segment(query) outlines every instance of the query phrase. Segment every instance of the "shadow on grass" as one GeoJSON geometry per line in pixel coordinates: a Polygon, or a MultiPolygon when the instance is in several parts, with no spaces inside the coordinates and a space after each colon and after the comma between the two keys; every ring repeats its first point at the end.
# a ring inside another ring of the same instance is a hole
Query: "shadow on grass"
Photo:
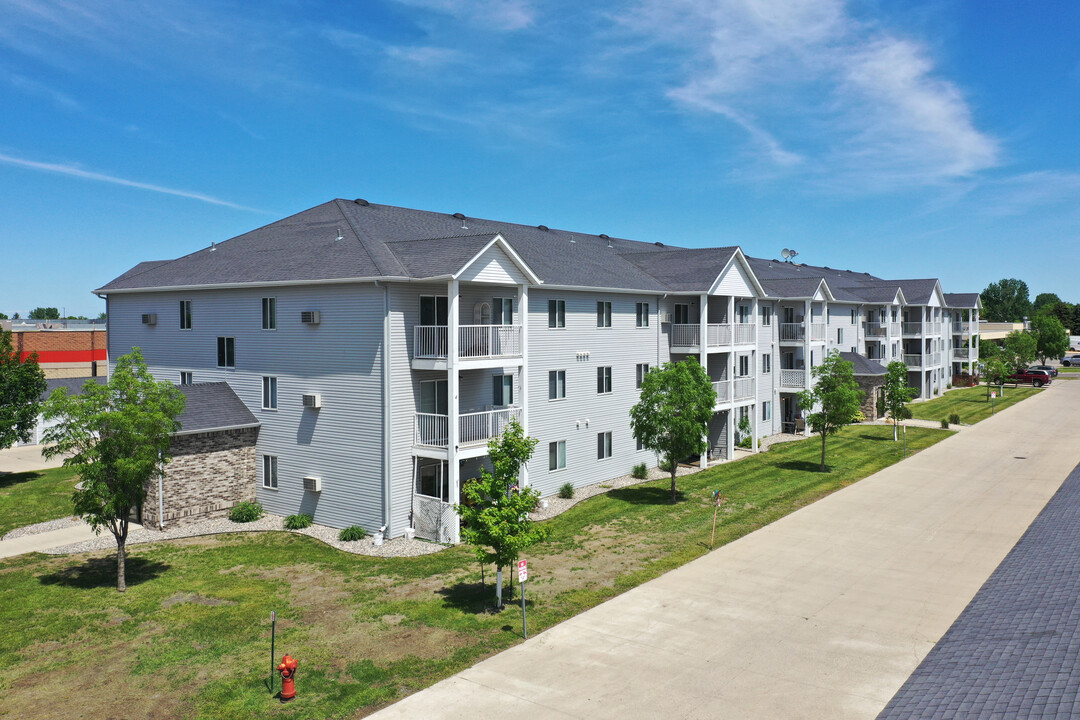
{"type": "Polygon", "coordinates": [[[43,477],[42,473],[33,471],[27,472],[12,473],[0,471],[0,490],[19,484],[32,481],[43,477]]]}
{"type": "MultiPolygon", "coordinates": [[[[115,587],[117,566],[115,554],[102,558],[93,558],[38,577],[42,585],[58,585],[83,589],[106,587],[115,587]]],[[[126,585],[131,586],[156,578],[170,568],[168,564],[158,561],[149,560],[140,556],[129,556],[126,560],[126,585]]]]}
{"type": "MultiPolygon", "coordinates": [[[[669,486],[662,487],[637,486],[612,490],[607,493],[610,498],[635,505],[671,505],[671,494],[669,486]]],[[[686,499],[683,491],[677,490],[676,495],[676,501],[681,502],[686,499]]]]}
{"type": "MultiPolygon", "coordinates": [[[[461,582],[438,589],[436,593],[443,596],[445,606],[463,613],[476,614],[488,613],[494,611],[495,595],[494,573],[484,582],[461,582]]],[[[506,584],[503,589],[503,600],[505,604],[511,596],[510,586],[506,584]]],[[[509,571],[504,570],[504,575],[509,571]]]]}
{"type": "Polygon", "coordinates": [[[861,434],[857,437],[863,440],[879,442],[885,441],[892,442],[892,435],[884,436],[877,436],[869,434],[861,434]]]}
{"type": "MultiPolygon", "coordinates": [[[[816,462],[795,460],[780,462],[776,464],[777,468],[795,471],[816,473],[820,472],[820,462],[816,462]]],[[[828,470],[828,466],[826,466],[826,473],[828,470]]]]}

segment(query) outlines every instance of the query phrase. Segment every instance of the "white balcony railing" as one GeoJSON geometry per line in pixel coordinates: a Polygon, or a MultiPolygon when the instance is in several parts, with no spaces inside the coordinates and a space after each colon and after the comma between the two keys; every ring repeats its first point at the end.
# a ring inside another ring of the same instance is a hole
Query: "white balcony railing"
{"type": "Polygon", "coordinates": [[[939,320],[928,324],[927,334],[940,335],[942,331],[942,324],[939,320]]]}
{"type": "Polygon", "coordinates": [[[712,385],[716,394],[716,404],[727,403],[731,401],[731,382],[728,380],[722,380],[720,381],[713,381],[712,385]]]}
{"type": "Polygon", "coordinates": [[[904,322],[902,325],[904,335],[920,335],[922,332],[922,322],[904,322]]]}
{"type": "Polygon", "coordinates": [[[890,331],[890,335],[895,337],[900,336],[901,332],[901,323],[897,322],[889,322],[890,331]]]}
{"type": "Polygon", "coordinates": [[[884,324],[873,322],[864,322],[864,334],[868,337],[885,337],[887,334],[887,328],[884,324]]]}
{"type": "Polygon", "coordinates": [[[903,354],[903,361],[908,368],[922,368],[922,354],[903,354]]]}
{"type": "Polygon", "coordinates": [[[969,360],[974,360],[978,358],[978,354],[976,348],[953,348],[952,355],[953,359],[968,361],[969,360]]]}
{"type": "Polygon", "coordinates": [[[727,323],[716,324],[710,323],[707,327],[707,340],[709,347],[725,347],[731,345],[732,341],[732,325],[727,323]]]}
{"type": "Polygon", "coordinates": [[[734,340],[736,344],[751,344],[756,342],[756,325],[752,323],[737,323],[733,325],[734,331],[734,340]]]}
{"type": "Polygon", "coordinates": [[[779,326],[779,337],[780,341],[803,341],[805,338],[805,326],[801,323],[781,323],[779,326]]]}
{"type": "MultiPolygon", "coordinates": [[[[486,411],[467,413],[459,416],[459,446],[485,444],[492,438],[499,436],[511,419],[521,420],[521,407],[509,407],[486,411]]],[[[448,447],[449,429],[448,415],[425,413],[415,413],[414,428],[414,444],[435,447],[448,447]]]]}
{"type": "Polygon", "coordinates": [[[823,323],[813,323],[811,326],[811,341],[824,341],[826,333],[826,325],[823,323]]]}
{"type": "Polygon", "coordinates": [[[801,369],[780,369],[780,388],[794,388],[801,389],[805,388],[805,383],[806,371],[801,369]]]}
{"type": "Polygon", "coordinates": [[[670,342],[672,347],[698,347],[700,340],[700,324],[672,324],[671,330],[670,342]]]}
{"type": "MultiPolygon", "coordinates": [[[[459,336],[458,359],[476,359],[521,356],[522,327],[518,325],[464,325],[459,327],[459,336]]],[[[439,326],[416,325],[414,329],[414,358],[448,358],[448,326],[439,326]]]]}
{"type": "Polygon", "coordinates": [[[755,379],[751,377],[745,377],[743,378],[735,378],[733,381],[733,399],[737,401],[749,399],[754,397],[755,379]]]}

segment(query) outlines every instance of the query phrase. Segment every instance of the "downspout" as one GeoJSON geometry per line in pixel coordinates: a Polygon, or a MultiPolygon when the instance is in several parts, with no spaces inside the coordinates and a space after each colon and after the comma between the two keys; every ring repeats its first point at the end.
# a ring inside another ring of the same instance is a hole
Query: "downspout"
{"type": "Polygon", "coordinates": [[[392,426],[392,406],[391,399],[392,385],[390,376],[392,347],[389,308],[389,285],[375,280],[375,286],[383,288],[384,304],[383,334],[384,338],[382,360],[383,390],[383,429],[382,433],[383,451],[383,524],[387,529],[387,536],[396,528],[391,528],[391,503],[392,455],[391,448],[392,426]]]}

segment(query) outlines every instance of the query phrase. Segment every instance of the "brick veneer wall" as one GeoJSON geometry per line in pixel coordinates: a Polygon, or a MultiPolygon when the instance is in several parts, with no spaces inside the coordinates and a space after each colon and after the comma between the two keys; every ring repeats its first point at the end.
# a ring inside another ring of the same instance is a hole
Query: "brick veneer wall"
{"type": "Polygon", "coordinates": [[[69,361],[60,361],[49,359],[48,354],[58,352],[72,352],[93,353],[107,348],[107,333],[106,329],[82,330],[56,330],[15,331],[12,334],[12,344],[15,351],[20,353],[35,352],[40,354],[39,363],[47,379],[106,375],[107,360],[94,361],[89,359],[69,361]]]}
{"type": "MultiPolygon", "coordinates": [[[[176,436],[172,443],[173,461],[167,465],[163,481],[164,509],[163,516],[166,528],[226,515],[232,507],[243,500],[254,501],[256,491],[256,455],[255,450],[258,428],[232,430],[176,436]]],[[[143,523],[148,527],[161,527],[158,515],[158,485],[156,481],[149,484],[147,497],[143,507],[143,523]]]]}

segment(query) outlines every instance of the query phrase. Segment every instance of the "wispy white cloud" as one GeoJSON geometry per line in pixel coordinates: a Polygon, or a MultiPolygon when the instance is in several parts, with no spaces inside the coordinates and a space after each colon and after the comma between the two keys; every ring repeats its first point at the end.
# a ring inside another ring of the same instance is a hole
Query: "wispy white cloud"
{"type": "Polygon", "coordinates": [[[527,28],[535,22],[536,12],[532,4],[526,0],[398,0],[401,4],[433,10],[475,23],[481,23],[494,30],[512,31],[527,28]]]}
{"type": "Polygon", "coordinates": [[[186,198],[225,207],[264,214],[272,214],[266,211],[237,204],[201,193],[183,190],[122,178],[107,174],[90,171],[71,165],[41,162],[12,156],[0,153],[0,163],[36,171],[59,174],[82,179],[113,184],[186,198]]]}
{"type": "Polygon", "coordinates": [[[56,107],[67,111],[82,112],[83,108],[79,102],[70,96],[43,83],[16,73],[6,73],[4,79],[12,87],[26,94],[49,100],[56,107]]]}

